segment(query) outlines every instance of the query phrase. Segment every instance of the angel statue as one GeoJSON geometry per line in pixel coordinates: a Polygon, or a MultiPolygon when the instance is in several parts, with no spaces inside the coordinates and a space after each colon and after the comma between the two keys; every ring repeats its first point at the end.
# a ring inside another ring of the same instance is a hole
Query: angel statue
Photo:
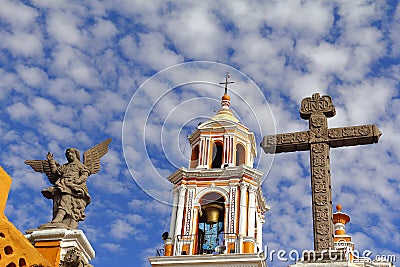
{"type": "Polygon", "coordinates": [[[26,160],[24,163],[31,166],[37,172],[45,173],[49,180],[53,185],[41,191],[44,197],[53,200],[53,216],[52,221],[39,227],[40,228],[66,228],[77,229],[79,221],[83,221],[85,217],[84,211],[91,200],[86,183],[87,178],[92,174],[96,174],[100,169],[100,158],[108,152],[108,146],[112,139],[110,138],[84,152],[83,157],[83,163],[81,163],[79,151],[75,148],[67,148],[65,154],[68,162],[62,165],[55,161],[52,153],[48,152],[45,160],[26,160]]]}

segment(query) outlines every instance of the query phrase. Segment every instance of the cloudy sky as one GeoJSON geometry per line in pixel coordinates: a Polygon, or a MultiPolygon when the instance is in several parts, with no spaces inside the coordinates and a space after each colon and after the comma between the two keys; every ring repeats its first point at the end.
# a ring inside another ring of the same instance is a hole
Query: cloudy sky
{"type": "MultiPolygon", "coordinates": [[[[168,229],[172,198],[170,184],[164,179],[181,166],[187,166],[190,147],[186,139],[198,123],[213,115],[220,108],[219,100],[224,90],[219,84],[227,71],[235,82],[231,87],[232,109],[238,118],[255,133],[258,144],[263,135],[307,129],[309,123],[300,119],[298,110],[302,99],[318,92],[332,96],[338,114],[329,120],[330,127],[376,123],[384,134],[377,145],[331,149],[331,167],[334,205],[341,202],[344,211],[352,217],[347,229],[360,251],[371,250],[374,255],[400,255],[400,188],[399,177],[400,83],[400,5],[395,1],[195,1],[158,1],[100,0],[76,1],[50,0],[16,1],[0,0],[0,143],[1,147],[0,164],[14,178],[5,215],[23,232],[51,220],[51,203],[39,192],[50,184],[43,174],[34,172],[22,162],[27,159],[44,159],[47,151],[51,151],[60,163],[65,163],[64,150],[72,146],[84,151],[111,136],[110,152],[102,159],[102,170],[87,181],[93,202],[86,209],[87,219],[78,226],[85,232],[96,252],[94,266],[148,266],[147,257],[155,255],[156,249],[162,247],[161,234],[168,229]]],[[[264,228],[264,243],[271,250],[312,249],[311,203],[308,152],[266,156],[259,147],[256,167],[265,173],[263,191],[271,210],[267,212],[264,228]]],[[[289,264],[268,259],[269,266],[284,266],[289,264]]]]}

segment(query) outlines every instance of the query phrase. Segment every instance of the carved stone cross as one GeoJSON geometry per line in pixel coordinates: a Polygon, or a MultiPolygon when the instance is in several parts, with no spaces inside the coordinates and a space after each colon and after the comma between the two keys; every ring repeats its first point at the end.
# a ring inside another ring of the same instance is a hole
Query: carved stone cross
{"type": "Polygon", "coordinates": [[[335,116],[336,112],[330,96],[321,96],[316,92],[312,98],[308,97],[302,100],[301,104],[300,113],[301,118],[309,121],[309,131],[288,133],[265,136],[262,141],[261,145],[265,152],[270,154],[277,153],[310,150],[310,156],[312,199],[313,227],[314,235],[314,250],[319,251],[326,250],[330,248],[334,248],[333,234],[332,201],[329,158],[329,151],[331,147],[351,146],[377,143],[381,133],[376,125],[369,125],[353,126],[338,128],[328,128],[327,122],[327,118],[335,116]]]}

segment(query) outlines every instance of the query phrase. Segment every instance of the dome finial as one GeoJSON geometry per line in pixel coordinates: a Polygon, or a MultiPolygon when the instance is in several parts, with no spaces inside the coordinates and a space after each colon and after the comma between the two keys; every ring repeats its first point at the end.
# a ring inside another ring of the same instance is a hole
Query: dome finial
{"type": "Polygon", "coordinates": [[[342,207],[341,203],[335,206],[337,211],[336,213],[333,213],[333,221],[335,229],[335,235],[342,235],[346,234],[345,228],[345,224],[347,224],[350,220],[350,216],[345,213],[341,213],[342,207]]]}
{"type": "Polygon", "coordinates": [[[228,81],[229,77],[230,79],[230,74],[231,73],[227,72],[225,78],[225,82],[222,82],[218,84],[223,84],[225,85],[225,89],[224,94],[222,97],[222,101],[221,104],[223,109],[229,109],[230,103],[230,98],[228,94],[228,84],[231,84],[235,82],[231,81],[228,81]]]}
{"type": "Polygon", "coordinates": [[[342,208],[342,205],[341,204],[337,204],[336,207],[337,212],[341,212],[342,208]]]}

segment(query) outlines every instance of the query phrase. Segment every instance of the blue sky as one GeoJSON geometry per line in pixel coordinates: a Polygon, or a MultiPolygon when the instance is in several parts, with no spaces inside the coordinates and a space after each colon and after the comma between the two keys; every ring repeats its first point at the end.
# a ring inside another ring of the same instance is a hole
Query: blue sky
{"type": "MultiPolygon", "coordinates": [[[[399,82],[400,74],[400,5],[395,1],[197,1],[140,1],[108,0],[71,1],[55,0],[19,1],[0,0],[0,142],[1,146],[0,163],[13,179],[6,215],[22,232],[51,220],[51,203],[39,192],[49,184],[44,175],[32,171],[22,162],[27,159],[44,159],[47,151],[53,152],[57,161],[64,162],[64,149],[73,146],[83,151],[110,137],[114,139],[109,152],[102,160],[102,170],[87,181],[93,202],[86,209],[87,219],[78,226],[84,230],[96,252],[94,266],[149,266],[146,259],[162,246],[161,234],[169,228],[171,189],[165,178],[181,166],[186,166],[190,150],[186,137],[198,123],[213,115],[219,108],[219,99],[223,91],[219,84],[228,70],[235,83],[231,88],[232,108],[239,119],[256,133],[257,144],[265,134],[307,130],[307,122],[300,119],[298,111],[301,99],[318,92],[332,96],[338,114],[328,122],[330,127],[376,123],[384,134],[377,145],[331,149],[331,167],[334,204],[341,203],[345,212],[351,215],[351,222],[347,228],[360,251],[368,249],[377,254],[399,255],[400,231],[399,201],[400,115],[399,82]]],[[[300,250],[312,248],[311,204],[308,152],[292,153],[268,157],[258,148],[257,167],[266,174],[263,186],[264,194],[271,209],[266,215],[264,242],[271,249],[300,250]]],[[[271,266],[285,266],[280,262],[267,262],[271,266]]]]}

